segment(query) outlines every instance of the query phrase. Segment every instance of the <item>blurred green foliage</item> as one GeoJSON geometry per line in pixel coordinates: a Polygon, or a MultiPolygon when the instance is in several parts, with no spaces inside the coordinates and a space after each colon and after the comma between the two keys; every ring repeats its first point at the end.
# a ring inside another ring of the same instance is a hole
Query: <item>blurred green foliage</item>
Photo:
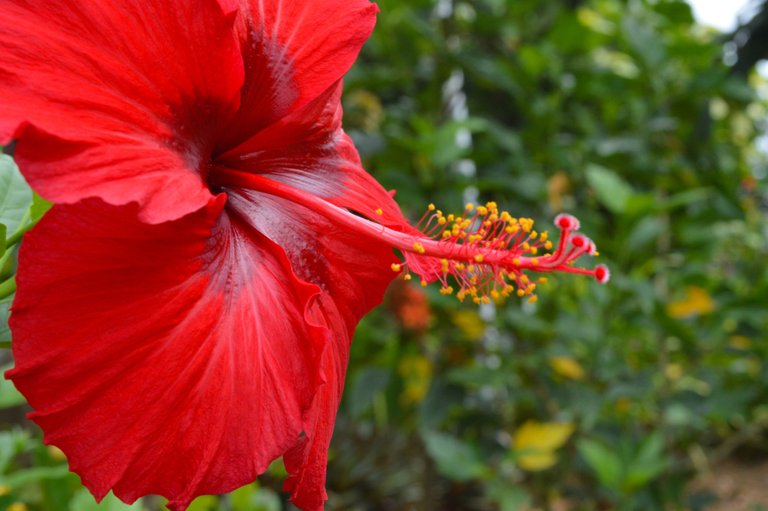
{"type": "MultiPolygon", "coordinates": [[[[462,304],[437,292],[396,281],[385,301],[358,328],[329,462],[327,509],[358,511],[420,510],[620,510],[705,509],[708,495],[689,489],[695,475],[745,445],[768,455],[768,313],[768,231],[768,162],[754,142],[766,125],[768,106],[757,94],[758,82],[733,76],[722,62],[719,35],[694,24],[688,4],[678,0],[470,0],[381,0],[378,26],[345,83],[346,127],[358,145],[367,169],[390,189],[411,218],[419,218],[429,201],[448,211],[461,211],[464,200],[493,200],[514,215],[532,216],[542,230],[563,210],[577,215],[614,273],[608,287],[575,276],[558,276],[540,288],[538,303],[512,300],[502,306],[462,304]]],[[[36,435],[9,425],[22,423],[19,395],[5,382],[0,399],[4,432],[0,433],[0,510],[22,502],[31,510],[55,511],[157,509],[160,503],[149,498],[130,507],[109,498],[96,506],[65,467],[61,454],[42,446],[36,435]]],[[[191,511],[290,510],[279,490],[283,470],[277,463],[261,481],[223,498],[201,497],[191,511]]],[[[0,215],[8,236],[37,217],[28,192],[16,191],[20,211],[0,215]]],[[[0,282],[12,276],[14,246],[1,247],[0,282]]],[[[7,318],[7,299],[0,303],[0,320],[7,318]]],[[[0,343],[10,336],[1,320],[0,343]]]]}

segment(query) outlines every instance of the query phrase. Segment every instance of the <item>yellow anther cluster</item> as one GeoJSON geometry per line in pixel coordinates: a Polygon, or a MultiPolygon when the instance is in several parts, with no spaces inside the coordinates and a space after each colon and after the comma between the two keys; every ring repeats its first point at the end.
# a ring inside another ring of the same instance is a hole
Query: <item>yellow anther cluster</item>
{"type": "Polygon", "coordinates": [[[402,270],[402,266],[401,264],[393,263],[391,266],[392,271],[396,272],[400,272],[402,270]]]}
{"type": "MultiPolygon", "coordinates": [[[[398,266],[398,272],[406,267],[421,277],[422,285],[435,279],[441,282],[440,294],[454,295],[461,301],[469,297],[476,303],[488,303],[501,300],[515,293],[522,297],[532,297],[535,287],[523,273],[536,267],[546,268],[553,245],[547,232],[534,230],[534,221],[530,218],[515,218],[506,211],[500,211],[496,202],[488,202],[483,205],[468,203],[461,214],[445,214],[432,203],[418,225],[426,239],[439,240],[439,246],[430,245],[430,255],[438,252],[445,254],[439,260],[415,259],[407,265],[398,266]],[[449,283],[458,283],[456,291],[449,283]]],[[[426,255],[425,241],[417,238],[412,247],[413,255],[426,255]]]]}
{"type": "Polygon", "coordinates": [[[375,210],[375,213],[380,216],[383,215],[383,209],[379,208],[375,210]]]}

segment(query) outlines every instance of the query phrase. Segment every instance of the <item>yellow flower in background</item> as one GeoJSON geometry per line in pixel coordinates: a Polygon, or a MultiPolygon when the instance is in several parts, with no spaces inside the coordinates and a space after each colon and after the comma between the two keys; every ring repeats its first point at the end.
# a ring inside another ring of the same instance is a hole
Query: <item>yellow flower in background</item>
{"type": "Polygon", "coordinates": [[[10,505],[5,509],[8,511],[27,511],[28,507],[23,503],[19,502],[15,502],[10,505]]]}
{"type": "Polygon", "coordinates": [[[481,339],[485,331],[485,324],[477,312],[473,309],[468,309],[455,312],[452,317],[454,323],[468,340],[477,341],[481,339]]]}
{"type": "Polygon", "coordinates": [[[404,390],[401,397],[402,401],[406,403],[419,403],[425,398],[430,386],[433,369],[431,361],[427,358],[423,356],[411,356],[403,359],[399,366],[399,372],[404,381],[404,390]]]}
{"type": "Polygon", "coordinates": [[[574,432],[574,426],[572,422],[549,423],[542,423],[534,421],[527,421],[514,432],[513,439],[513,445],[515,452],[519,454],[517,458],[517,465],[526,471],[538,471],[548,469],[557,462],[556,450],[563,446],[574,432]]]}
{"type": "Polygon", "coordinates": [[[675,381],[680,379],[684,374],[684,370],[682,365],[677,363],[670,363],[665,366],[664,373],[666,378],[671,381],[675,381]]]}
{"type": "Polygon", "coordinates": [[[686,293],[685,297],[679,300],[668,303],[666,310],[668,315],[673,318],[682,318],[699,315],[705,315],[713,312],[715,308],[715,304],[712,298],[706,290],[697,286],[690,286],[686,288],[686,293]]]}
{"type": "Polygon", "coordinates": [[[559,171],[547,180],[548,203],[551,211],[555,213],[563,212],[564,207],[564,197],[567,193],[570,187],[570,182],[566,173],[559,171]]]}
{"type": "Polygon", "coordinates": [[[586,375],[585,371],[578,361],[571,357],[564,356],[549,357],[549,365],[555,373],[565,378],[575,380],[583,380],[586,375]]]}
{"type": "Polygon", "coordinates": [[[733,335],[728,338],[728,343],[730,347],[735,349],[742,350],[748,350],[751,346],[751,339],[745,336],[741,335],[733,335]]]}
{"type": "Polygon", "coordinates": [[[60,448],[50,445],[46,447],[49,456],[52,460],[57,461],[65,461],[67,460],[66,456],[60,448]]]}

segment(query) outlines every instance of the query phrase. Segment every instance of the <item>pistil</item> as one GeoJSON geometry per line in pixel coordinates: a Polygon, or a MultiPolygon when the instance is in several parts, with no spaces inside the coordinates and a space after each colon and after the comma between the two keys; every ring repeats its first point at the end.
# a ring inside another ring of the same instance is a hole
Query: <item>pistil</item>
{"type": "Polygon", "coordinates": [[[592,269],[576,267],[572,264],[583,255],[597,255],[595,244],[587,237],[578,233],[579,221],[571,215],[558,215],[554,222],[560,233],[558,243],[553,253],[541,253],[554,248],[547,232],[539,233],[533,229],[533,219],[515,218],[492,202],[482,206],[467,205],[462,215],[445,215],[431,204],[415,229],[403,221],[394,229],[380,223],[389,220],[381,214],[381,208],[375,208],[369,218],[360,216],[310,193],[259,175],[218,168],[215,176],[222,187],[245,187],[292,201],[361,236],[385,242],[403,254],[404,263],[392,265],[392,270],[405,275],[409,280],[411,271],[418,275],[423,285],[440,280],[442,294],[454,294],[453,283],[457,284],[456,296],[461,300],[469,297],[477,303],[501,299],[514,293],[535,300],[535,289],[544,279],[534,282],[526,273],[531,272],[545,273],[560,272],[590,275],[603,284],[610,278],[607,266],[599,265],[592,269]]]}

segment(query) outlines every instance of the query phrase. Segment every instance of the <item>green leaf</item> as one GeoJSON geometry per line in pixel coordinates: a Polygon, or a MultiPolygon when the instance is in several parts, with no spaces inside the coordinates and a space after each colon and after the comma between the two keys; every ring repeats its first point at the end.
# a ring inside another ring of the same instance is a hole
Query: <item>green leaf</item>
{"type": "Polygon", "coordinates": [[[211,495],[204,495],[194,499],[190,504],[186,511],[213,511],[217,509],[218,505],[218,497],[211,495]]]}
{"type": "Polygon", "coordinates": [[[6,155],[0,155],[0,223],[4,224],[7,229],[7,233],[13,233],[20,227],[20,223],[32,202],[32,192],[20,173],[12,158],[6,155]]]}
{"type": "MultiPolygon", "coordinates": [[[[5,379],[0,376],[0,410],[3,409],[8,408],[22,404],[25,402],[25,398],[18,392],[10,380],[5,379]]],[[[0,375],[12,367],[12,364],[8,364],[0,367],[0,375]]]]}
{"type": "Polygon", "coordinates": [[[523,487],[516,486],[512,486],[496,479],[486,484],[487,491],[489,495],[499,506],[500,511],[518,511],[525,508],[530,502],[530,496],[523,487]]]}
{"type": "Polygon", "coordinates": [[[590,186],[593,190],[599,202],[612,211],[616,213],[622,213],[626,209],[628,201],[633,197],[634,193],[631,186],[617,174],[608,168],[595,164],[589,164],[586,169],[587,180],[590,186]]]}
{"type": "Polygon", "coordinates": [[[350,412],[354,417],[359,417],[371,408],[374,398],[379,394],[385,391],[391,380],[391,371],[383,368],[372,367],[360,371],[355,379],[347,398],[350,412]]]}
{"type": "Polygon", "coordinates": [[[423,431],[422,436],[428,452],[437,465],[438,471],[445,476],[453,480],[462,481],[478,478],[482,478],[487,471],[474,448],[470,445],[455,437],[435,431],[423,431]]]}
{"type": "MultiPolygon", "coordinates": [[[[0,300],[0,342],[6,342],[10,343],[11,339],[11,332],[8,325],[8,322],[10,314],[10,306],[12,302],[11,296],[4,300],[0,300]]],[[[1,348],[5,346],[0,346],[1,348]]]]}
{"type": "Polygon", "coordinates": [[[6,246],[7,226],[1,223],[0,224],[0,257],[1,257],[5,254],[6,246]]]}
{"type": "MultiPolygon", "coordinates": [[[[97,503],[91,494],[85,488],[81,488],[72,499],[69,506],[70,511],[142,511],[145,509],[140,500],[131,505],[126,504],[121,501],[111,493],[107,494],[101,502],[97,503]]],[[[193,508],[190,505],[190,510],[193,508]]]]}
{"type": "Polygon", "coordinates": [[[52,207],[52,203],[49,202],[41,197],[36,193],[33,192],[32,201],[30,208],[30,214],[32,222],[36,222],[40,220],[47,211],[52,207]]]}
{"type": "Polygon", "coordinates": [[[657,477],[665,470],[667,463],[664,457],[663,452],[664,445],[662,436],[657,432],[651,435],[643,442],[628,469],[626,480],[626,487],[629,489],[636,489],[644,486],[649,482],[657,477]]]}
{"type": "MultiPolygon", "coordinates": [[[[10,465],[15,455],[25,447],[29,438],[28,433],[17,430],[0,432],[0,473],[4,474],[10,465]]],[[[3,477],[0,475],[0,480],[3,477]]]]}
{"type": "Polygon", "coordinates": [[[46,479],[52,479],[65,477],[69,474],[69,470],[66,464],[61,465],[36,467],[25,470],[16,471],[0,479],[5,484],[12,487],[16,487],[40,481],[46,479]]]}
{"type": "Polygon", "coordinates": [[[596,474],[600,482],[605,486],[612,489],[618,489],[622,481],[623,465],[620,459],[615,452],[602,444],[590,439],[583,439],[578,442],[577,447],[578,450],[584,460],[596,474]]]}

